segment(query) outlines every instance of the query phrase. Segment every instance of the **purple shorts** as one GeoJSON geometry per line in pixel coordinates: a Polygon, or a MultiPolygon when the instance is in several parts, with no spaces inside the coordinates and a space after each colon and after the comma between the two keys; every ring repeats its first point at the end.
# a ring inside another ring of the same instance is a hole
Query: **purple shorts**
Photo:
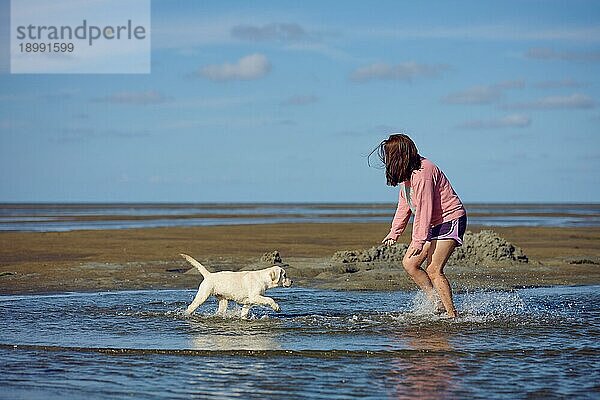
{"type": "Polygon", "coordinates": [[[437,225],[430,228],[426,241],[452,239],[456,241],[457,247],[462,246],[463,242],[463,237],[466,230],[467,222],[467,216],[465,215],[460,218],[437,225]]]}

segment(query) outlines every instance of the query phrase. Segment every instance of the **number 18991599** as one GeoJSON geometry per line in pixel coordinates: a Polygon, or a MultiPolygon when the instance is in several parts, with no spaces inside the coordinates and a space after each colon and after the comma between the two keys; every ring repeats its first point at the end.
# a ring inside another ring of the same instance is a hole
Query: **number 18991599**
{"type": "Polygon", "coordinates": [[[24,43],[20,43],[19,46],[21,52],[32,53],[42,53],[46,52],[49,53],[53,52],[56,53],[60,53],[73,52],[75,49],[74,43],[68,42],[57,42],[53,43],[49,42],[48,43],[42,42],[28,42],[24,43]]]}

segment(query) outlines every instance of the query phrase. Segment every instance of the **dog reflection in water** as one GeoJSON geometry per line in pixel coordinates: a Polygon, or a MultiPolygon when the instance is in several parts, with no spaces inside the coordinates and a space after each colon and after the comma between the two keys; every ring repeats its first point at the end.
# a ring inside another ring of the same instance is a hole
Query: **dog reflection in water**
{"type": "Polygon", "coordinates": [[[267,289],[278,287],[288,287],[292,286],[292,280],[287,277],[284,269],[278,266],[273,266],[265,269],[254,271],[242,271],[238,272],[226,271],[211,273],[199,262],[187,254],[179,254],[200,271],[204,278],[193,301],[187,308],[185,314],[190,315],[212,295],[218,299],[218,307],[217,314],[225,315],[229,300],[234,301],[242,306],[241,317],[246,319],[252,306],[259,305],[270,307],[276,312],[280,312],[280,306],[271,298],[263,295],[267,289]]]}

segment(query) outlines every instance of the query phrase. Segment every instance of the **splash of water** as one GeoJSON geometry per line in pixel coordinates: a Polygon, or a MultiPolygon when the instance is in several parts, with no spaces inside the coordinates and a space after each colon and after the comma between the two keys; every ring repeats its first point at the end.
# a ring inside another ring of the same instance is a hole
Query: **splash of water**
{"type": "Polygon", "coordinates": [[[439,315],[441,312],[439,299],[436,298],[434,299],[429,298],[423,291],[419,291],[412,300],[411,306],[410,310],[413,315],[418,316],[422,316],[439,315]]]}
{"type": "Polygon", "coordinates": [[[431,299],[423,291],[418,291],[404,310],[393,319],[399,321],[408,322],[438,321],[482,323],[499,320],[509,320],[527,314],[527,306],[522,297],[517,292],[489,292],[483,291],[469,292],[456,296],[455,302],[459,316],[455,319],[447,317],[438,298],[431,299]]]}
{"type": "Polygon", "coordinates": [[[514,319],[514,317],[525,315],[526,310],[526,304],[522,297],[516,292],[467,292],[460,297],[459,309],[466,319],[476,322],[484,322],[502,319],[514,319]]]}

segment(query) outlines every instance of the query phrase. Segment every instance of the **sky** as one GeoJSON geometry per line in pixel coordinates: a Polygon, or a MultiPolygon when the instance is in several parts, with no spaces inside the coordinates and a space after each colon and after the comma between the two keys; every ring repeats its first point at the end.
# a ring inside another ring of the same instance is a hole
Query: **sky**
{"type": "Polygon", "coordinates": [[[596,1],[314,1],[151,1],[151,72],[147,74],[11,74],[9,69],[10,1],[0,0],[0,202],[396,202],[398,189],[387,187],[383,170],[368,165],[367,155],[392,132],[404,132],[413,138],[421,154],[442,168],[464,202],[596,202],[600,201],[600,2],[596,1]]]}

